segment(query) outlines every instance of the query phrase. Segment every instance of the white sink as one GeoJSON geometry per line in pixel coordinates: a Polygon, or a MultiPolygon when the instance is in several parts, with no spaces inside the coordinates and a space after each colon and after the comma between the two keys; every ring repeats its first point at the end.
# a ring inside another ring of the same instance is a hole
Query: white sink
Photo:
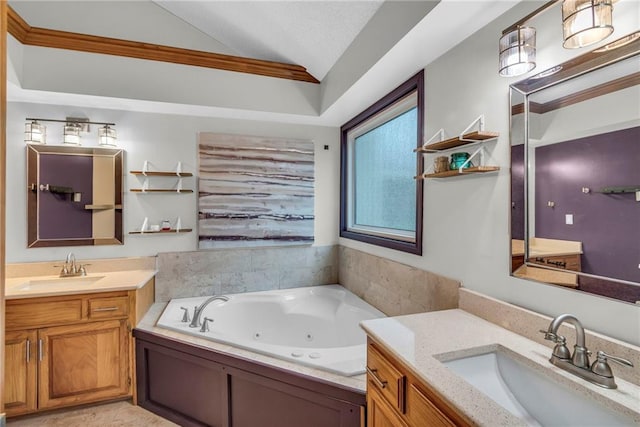
{"type": "Polygon", "coordinates": [[[606,407],[595,400],[584,397],[516,359],[505,350],[499,349],[493,352],[442,362],[452,371],[513,414],[525,420],[527,424],[535,426],[624,426],[635,425],[633,420],[606,407]]]}
{"type": "Polygon", "coordinates": [[[19,285],[14,289],[18,290],[22,290],[26,291],[31,290],[39,290],[49,288],[53,286],[87,286],[93,284],[106,276],[79,276],[77,277],[66,277],[42,279],[36,279],[27,281],[19,285]]]}

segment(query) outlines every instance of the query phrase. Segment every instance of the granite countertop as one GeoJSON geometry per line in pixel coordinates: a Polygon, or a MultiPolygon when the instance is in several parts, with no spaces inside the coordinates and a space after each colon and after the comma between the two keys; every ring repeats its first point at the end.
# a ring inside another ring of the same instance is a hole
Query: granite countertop
{"type": "Polygon", "coordinates": [[[520,361],[533,368],[547,373],[560,383],[567,385],[578,394],[595,399],[617,412],[632,417],[640,426],[640,387],[617,378],[618,389],[612,390],[602,388],[580,379],[548,363],[551,349],[459,309],[448,310],[364,321],[361,325],[368,335],[409,368],[414,375],[430,385],[461,412],[480,426],[503,426],[526,425],[525,421],[508,412],[488,397],[448,369],[441,361],[485,353],[501,347],[508,349],[520,361]]]}
{"type": "Polygon", "coordinates": [[[74,294],[129,290],[139,289],[157,274],[157,270],[138,270],[111,271],[105,272],[93,272],[84,276],[61,278],[56,275],[45,276],[39,275],[7,278],[5,282],[5,299],[31,298],[74,294]]]}
{"type": "Polygon", "coordinates": [[[366,390],[366,375],[362,374],[353,376],[345,376],[279,359],[239,348],[229,345],[189,335],[184,334],[155,326],[157,321],[160,317],[167,303],[161,302],[153,304],[146,314],[136,326],[137,329],[155,334],[161,336],[201,347],[209,348],[218,352],[254,361],[260,364],[282,369],[318,379],[325,382],[337,385],[350,390],[364,393],[366,390]]]}

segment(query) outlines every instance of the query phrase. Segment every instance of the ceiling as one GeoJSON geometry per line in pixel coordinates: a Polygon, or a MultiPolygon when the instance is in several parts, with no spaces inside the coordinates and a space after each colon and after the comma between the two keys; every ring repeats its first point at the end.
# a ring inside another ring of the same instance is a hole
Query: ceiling
{"type": "Polygon", "coordinates": [[[244,57],[303,65],[317,80],[322,80],[331,68],[383,3],[383,0],[327,1],[309,0],[285,1],[172,1],[155,0],[154,3],[226,46],[240,56],[244,57]]]}
{"type": "MultiPolygon", "coordinates": [[[[19,76],[9,73],[8,97],[11,102],[31,102],[199,116],[211,116],[336,126],[385,95],[387,91],[517,4],[521,0],[404,0],[287,0],[281,1],[259,0],[154,0],[116,1],[94,0],[10,0],[9,5],[32,26],[71,32],[296,64],[307,68],[321,83],[314,93],[320,104],[317,115],[294,111],[257,110],[252,106],[228,107],[218,103],[219,97],[211,97],[210,104],[199,103],[183,97],[179,100],[126,97],[113,97],[109,94],[22,86],[19,76]]],[[[306,87],[291,85],[292,90],[306,97],[306,87]]],[[[259,84],[272,85],[274,79],[262,79],[259,84]]],[[[32,56],[41,51],[24,50],[32,56]]],[[[16,61],[16,71],[22,65],[16,61]]]]}

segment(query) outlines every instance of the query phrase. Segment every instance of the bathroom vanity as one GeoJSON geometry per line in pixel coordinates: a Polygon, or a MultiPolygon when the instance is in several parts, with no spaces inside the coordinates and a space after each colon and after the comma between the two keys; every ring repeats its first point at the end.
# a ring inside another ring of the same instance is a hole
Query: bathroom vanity
{"type": "Polygon", "coordinates": [[[8,417],[57,408],[133,396],[135,378],[131,330],[153,302],[155,270],[134,270],[128,271],[95,273],[87,276],[75,278],[60,278],[56,276],[35,276],[14,277],[7,279],[6,295],[5,378],[5,409],[8,417]]]}
{"type": "MultiPolygon", "coordinates": [[[[396,427],[473,425],[492,426],[546,425],[550,422],[540,416],[553,417],[564,425],[586,425],[583,417],[589,420],[606,420],[598,425],[637,425],[640,421],[640,386],[617,377],[618,390],[605,389],[590,383],[550,364],[551,348],[494,324],[461,309],[455,309],[388,318],[369,320],[361,323],[369,338],[367,368],[367,425],[371,427],[390,426],[396,427]],[[513,410],[508,399],[506,403],[496,398],[489,373],[497,365],[514,367],[510,370],[500,368],[506,383],[521,406],[513,410]],[[485,356],[492,357],[500,362],[478,363],[485,356]],[[474,383],[479,369],[483,369],[480,382],[474,383]],[[457,367],[460,363],[471,375],[467,376],[457,367]]],[[[549,321],[529,312],[516,319],[506,321],[512,325],[526,324],[528,328],[542,324],[538,329],[546,328],[549,321]]],[[[607,346],[603,341],[590,335],[586,342],[594,351],[607,346]]],[[[637,361],[638,349],[629,347],[613,350],[637,361]]],[[[502,304],[491,309],[507,319],[508,311],[521,310],[502,304]]],[[[572,347],[575,340],[575,331],[566,328],[562,330],[572,347]]],[[[632,368],[620,368],[616,365],[613,370],[617,374],[633,375],[632,368]]]]}

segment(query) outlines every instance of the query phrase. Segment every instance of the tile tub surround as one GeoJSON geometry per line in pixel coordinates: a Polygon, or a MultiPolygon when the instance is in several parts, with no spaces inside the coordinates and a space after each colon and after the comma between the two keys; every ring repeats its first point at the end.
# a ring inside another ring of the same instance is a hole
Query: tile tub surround
{"type": "Polygon", "coordinates": [[[460,282],[423,270],[343,246],[339,246],[338,251],[339,266],[338,277],[338,283],[389,316],[393,316],[440,310],[458,308],[458,290],[460,286],[460,282]]]}
{"type": "Polygon", "coordinates": [[[164,302],[176,298],[280,289],[336,283],[338,274],[337,246],[289,246],[283,247],[222,249],[186,252],[159,253],[158,258],[158,274],[156,278],[156,302],[164,302]]]}
{"type": "MultiPolygon", "coordinates": [[[[547,358],[551,356],[551,349],[555,346],[552,342],[544,340],[543,335],[539,330],[547,330],[552,318],[487,296],[461,287],[460,292],[460,308],[488,321],[548,347],[547,358]]],[[[594,353],[589,360],[594,361],[596,351],[601,350],[608,354],[618,356],[630,360],[635,367],[629,367],[614,363],[610,363],[615,377],[640,386],[640,347],[635,346],[585,329],[586,347],[594,353]]],[[[563,324],[558,332],[567,338],[567,344],[571,349],[575,341],[575,330],[571,325],[563,324]]]]}
{"type": "Polygon", "coordinates": [[[286,361],[229,345],[169,330],[155,326],[163,311],[166,306],[166,302],[156,302],[138,324],[136,329],[152,333],[156,335],[176,340],[203,348],[207,348],[217,352],[256,362],[260,364],[270,366],[317,379],[324,382],[335,384],[347,389],[364,393],[366,389],[366,378],[365,374],[348,377],[286,361]]]}
{"type": "Polygon", "coordinates": [[[458,410],[480,426],[508,426],[525,425],[524,420],[517,418],[453,372],[441,362],[445,361],[485,353],[500,347],[505,348],[521,362],[532,368],[550,376],[556,381],[571,388],[576,395],[597,400],[614,411],[632,418],[635,424],[640,423],[640,387],[618,378],[618,389],[613,390],[605,389],[578,378],[548,363],[550,353],[549,348],[460,309],[433,312],[366,321],[361,323],[367,334],[390,354],[408,367],[415,376],[428,384],[445,399],[452,403],[458,410]]]}
{"type": "MultiPolygon", "coordinates": [[[[76,263],[79,265],[88,265],[86,269],[88,274],[115,272],[135,270],[156,270],[156,257],[139,257],[104,259],[83,259],[81,253],[72,251],[76,257],[76,263]]],[[[22,277],[29,277],[58,275],[65,260],[60,260],[47,262],[15,263],[7,264],[5,272],[7,279],[22,277]]]]}

